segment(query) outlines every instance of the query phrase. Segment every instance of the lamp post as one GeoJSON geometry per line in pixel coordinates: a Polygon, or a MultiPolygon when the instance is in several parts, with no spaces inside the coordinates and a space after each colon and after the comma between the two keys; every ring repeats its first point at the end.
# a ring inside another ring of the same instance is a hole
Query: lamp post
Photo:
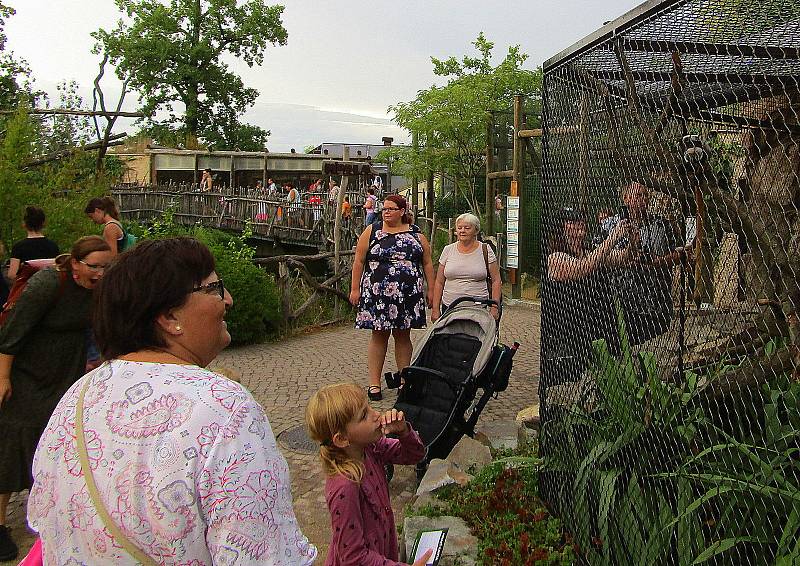
{"type": "MultiPolygon", "coordinates": [[[[393,157],[390,152],[387,162],[387,175],[386,188],[385,193],[390,194],[391,192],[392,179],[391,172],[391,166],[393,157]]],[[[392,148],[393,138],[384,136],[382,139],[383,145],[388,148],[392,148]]]]}

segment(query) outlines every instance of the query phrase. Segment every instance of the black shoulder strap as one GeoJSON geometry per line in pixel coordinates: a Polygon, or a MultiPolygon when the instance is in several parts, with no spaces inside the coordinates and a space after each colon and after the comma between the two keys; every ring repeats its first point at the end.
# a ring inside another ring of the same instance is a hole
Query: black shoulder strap
{"type": "Polygon", "coordinates": [[[482,243],[483,255],[485,264],[486,272],[486,279],[488,295],[491,300],[491,283],[492,281],[489,269],[488,248],[488,243],[482,243]]]}

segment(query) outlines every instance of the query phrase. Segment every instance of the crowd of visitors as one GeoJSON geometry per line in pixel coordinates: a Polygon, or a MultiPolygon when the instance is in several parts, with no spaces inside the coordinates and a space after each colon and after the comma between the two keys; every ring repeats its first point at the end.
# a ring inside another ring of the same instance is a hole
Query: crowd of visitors
{"type": "Polygon", "coordinates": [[[612,354],[619,353],[620,341],[618,311],[623,317],[628,344],[635,346],[656,338],[668,330],[673,314],[672,286],[673,267],[681,261],[691,261],[691,246],[682,242],[675,227],[663,217],[650,210],[651,194],[649,187],[637,182],[623,184],[620,192],[621,206],[617,215],[603,208],[597,213],[597,234],[590,240],[586,217],[582,211],[565,208],[556,216],[548,239],[547,271],[543,281],[542,297],[551,305],[543,314],[542,350],[543,354],[539,397],[543,416],[548,410],[548,388],[581,380],[593,357],[593,341],[603,338],[612,354]]]}
{"type": "MultiPolygon", "coordinates": [[[[293,510],[287,464],[278,449],[265,412],[244,387],[204,368],[231,342],[224,316],[234,301],[216,272],[213,256],[203,244],[189,237],[132,242],[112,198],[90,199],[84,211],[102,230],[102,236],[83,236],[66,255],[44,233],[45,211],[29,206],[22,221],[28,237],[12,246],[9,276],[18,289],[5,305],[0,320],[0,560],[13,560],[19,551],[5,523],[10,494],[29,489],[28,524],[40,536],[27,559],[44,563],[149,564],[312,564],[318,553],[299,529],[293,510]]],[[[326,564],[400,564],[384,464],[417,464],[424,455],[424,446],[401,412],[377,413],[368,403],[382,398],[380,379],[390,335],[394,337],[397,369],[408,366],[413,351],[409,330],[426,326],[426,308],[435,305],[434,319],[461,293],[500,301],[500,276],[495,252],[476,240],[480,227],[477,217],[465,213],[457,223],[458,242],[448,248],[435,281],[430,243],[413,222],[404,197],[390,194],[379,206],[372,186],[368,198],[373,217],[379,209],[382,218],[367,225],[356,245],[351,300],[358,308],[355,327],[372,330],[367,355],[369,388],[345,383],[324,388],[309,401],[306,418],[309,435],[319,443],[333,534],[326,564]]],[[[319,207],[338,203],[341,188],[333,181],[324,195],[320,178],[309,191],[320,196],[319,207]]],[[[297,203],[298,188],[286,183],[287,210],[297,203]]],[[[349,195],[342,196],[342,213],[346,220],[354,215],[349,195]]]]}

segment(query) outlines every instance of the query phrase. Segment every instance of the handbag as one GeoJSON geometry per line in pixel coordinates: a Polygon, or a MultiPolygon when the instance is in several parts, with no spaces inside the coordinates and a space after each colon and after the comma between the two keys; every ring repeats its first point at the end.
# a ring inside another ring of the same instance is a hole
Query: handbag
{"type": "Polygon", "coordinates": [[[90,497],[94,506],[106,529],[110,532],[117,543],[134,559],[144,566],[158,566],[155,561],[132,543],[123,533],[121,529],[116,525],[104,505],[100,496],[91,470],[85,438],[84,423],[84,397],[90,383],[91,378],[85,378],[85,382],[82,387],[77,401],[75,423],[77,448],[81,467],[90,497]]]}

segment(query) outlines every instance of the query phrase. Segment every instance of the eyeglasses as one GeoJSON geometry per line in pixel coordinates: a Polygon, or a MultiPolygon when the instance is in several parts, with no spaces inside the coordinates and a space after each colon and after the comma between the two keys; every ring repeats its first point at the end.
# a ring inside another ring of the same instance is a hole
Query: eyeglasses
{"type": "Polygon", "coordinates": [[[104,272],[110,266],[107,264],[90,264],[82,260],[78,260],[81,264],[85,265],[88,269],[94,272],[104,272]]]}
{"type": "Polygon", "coordinates": [[[209,283],[208,284],[199,286],[192,289],[192,293],[197,292],[203,292],[210,295],[218,294],[223,301],[225,298],[225,289],[224,284],[222,278],[217,280],[209,283]]]}
{"type": "Polygon", "coordinates": [[[385,207],[381,210],[385,212],[387,211],[391,211],[392,212],[401,210],[399,209],[401,208],[393,207],[385,207]]]}

